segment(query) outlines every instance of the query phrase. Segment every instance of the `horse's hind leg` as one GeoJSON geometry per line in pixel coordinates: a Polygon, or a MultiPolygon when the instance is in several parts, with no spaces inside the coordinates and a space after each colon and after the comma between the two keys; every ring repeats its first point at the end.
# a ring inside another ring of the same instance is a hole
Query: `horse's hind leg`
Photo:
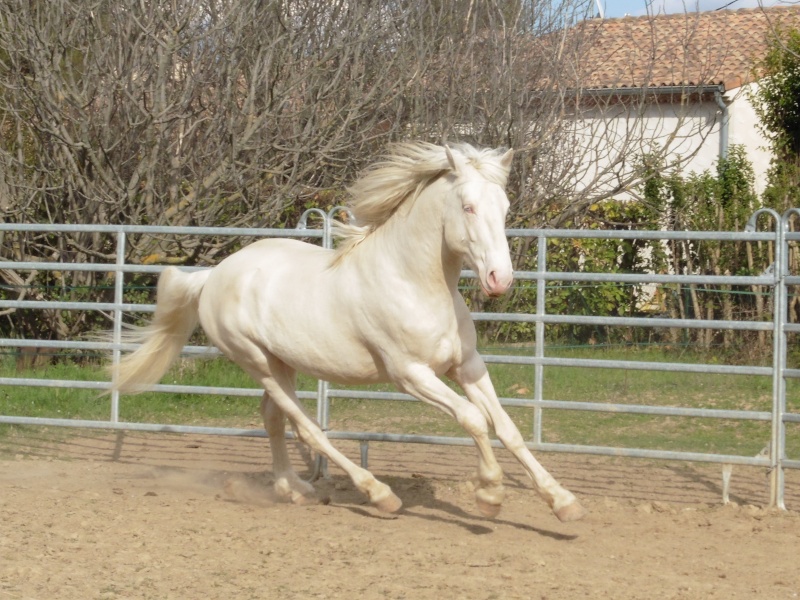
{"type": "Polygon", "coordinates": [[[285,431],[286,416],[266,392],[261,401],[261,412],[269,439],[273,460],[273,471],[275,479],[274,488],[279,497],[283,500],[290,501],[296,504],[314,504],[319,502],[314,489],[312,485],[301,479],[292,467],[289,458],[286,444],[285,431]]]}
{"type": "MultiPolygon", "coordinates": [[[[390,487],[379,481],[368,471],[356,465],[334,447],[316,423],[305,412],[300,405],[295,393],[293,373],[290,368],[273,356],[266,354],[267,365],[262,365],[264,372],[259,379],[269,399],[266,405],[267,413],[273,409],[269,407],[273,402],[282,414],[279,418],[282,422],[284,415],[290,419],[294,427],[296,435],[316,452],[323,455],[346,472],[358,489],[368,497],[370,502],[380,510],[386,512],[395,512],[401,508],[402,502],[392,491],[390,487]]],[[[285,440],[282,446],[278,444],[279,451],[285,452],[285,440]]],[[[270,419],[279,419],[270,413],[270,419]]],[[[288,462],[288,456],[284,454],[283,459],[288,462]]],[[[270,422],[270,427],[278,428],[270,422]]]]}

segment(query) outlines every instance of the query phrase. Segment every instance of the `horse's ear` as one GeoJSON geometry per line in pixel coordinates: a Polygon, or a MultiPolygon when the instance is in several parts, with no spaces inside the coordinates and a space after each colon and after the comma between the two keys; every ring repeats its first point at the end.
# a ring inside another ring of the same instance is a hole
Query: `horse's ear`
{"type": "Polygon", "coordinates": [[[457,174],[459,170],[452,153],[448,145],[445,145],[444,147],[447,159],[450,166],[453,172],[457,174]]]}
{"type": "Polygon", "coordinates": [[[510,171],[514,155],[514,149],[510,149],[504,153],[500,160],[501,165],[508,171],[510,171]]]}
{"type": "Polygon", "coordinates": [[[502,185],[504,188],[509,176],[513,159],[514,153],[513,149],[508,149],[500,158],[500,167],[503,171],[504,179],[502,185]]]}

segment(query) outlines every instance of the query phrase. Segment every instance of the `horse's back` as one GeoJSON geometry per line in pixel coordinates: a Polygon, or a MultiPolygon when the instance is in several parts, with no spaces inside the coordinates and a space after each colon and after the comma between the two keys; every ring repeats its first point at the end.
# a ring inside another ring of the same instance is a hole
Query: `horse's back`
{"type": "Polygon", "coordinates": [[[223,282],[230,292],[247,286],[254,276],[258,278],[254,283],[265,283],[267,279],[272,279],[288,281],[294,279],[304,279],[296,276],[301,270],[316,277],[330,267],[333,251],[311,244],[292,239],[264,239],[249,245],[229,256],[213,269],[209,279],[212,285],[219,285],[223,282]]]}
{"type": "Polygon", "coordinates": [[[214,305],[214,311],[268,308],[273,298],[287,295],[301,297],[310,291],[313,286],[329,268],[333,252],[315,245],[291,239],[266,239],[251,244],[226,258],[211,271],[201,298],[201,306],[214,305]]]}
{"type": "Polygon", "coordinates": [[[294,261],[300,260],[314,262],[321,268],[326,268],[330,265],[334,252],[316,245],[294,239],[284,238],[272,238],[257,241],[245,247],[223,260],[218,267],[237,265],[237,269],[263,265],[263,261],[272,261],[284,259],[294,261]]]}

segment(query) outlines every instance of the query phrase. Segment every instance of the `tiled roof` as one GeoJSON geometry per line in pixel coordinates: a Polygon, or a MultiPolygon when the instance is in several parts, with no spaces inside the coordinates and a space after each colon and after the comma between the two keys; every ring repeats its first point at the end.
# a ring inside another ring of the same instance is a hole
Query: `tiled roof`
{"type": "Polygon", "coordinates": [[[722,84],[728,90],[753,80],[753,69],[765,55],[769,39],[776,26],[800,28],[800,7],[777,7],[764,9],[747,9],[666,15],[651,17],[631,17],[586,21],[572,30],[582,39],[580,55],[575,58],[581,66],[581,85],[585,88],[610,88],[722,84]]]}

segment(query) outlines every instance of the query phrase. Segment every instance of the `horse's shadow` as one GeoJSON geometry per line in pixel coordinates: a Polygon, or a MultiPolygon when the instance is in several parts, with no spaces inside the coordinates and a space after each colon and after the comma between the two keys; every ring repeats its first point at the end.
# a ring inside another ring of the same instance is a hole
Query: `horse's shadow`
{"type": "MultiPolygon", "coordinates": [[[[474,535],[484,535],[493,533],[495,525],[507,526],[526,531],[560,541],[569,541],[577,539],[577,535],[562,533],[500,518],[491,519],[469,513],[459,506],[437,497],[435,490],[429,479],[418,477],[385,477],[381,479],[390,486],[405,503],[398,516],[409,517],[420,520],[451,524],[462,528],[474,535]]],[[[345,476],[332,476],[316,483],[325,494],[329,489],[332,505],[366,518],[385,519],[386,516],[367,506],[367,502],[345,476]]]]}

